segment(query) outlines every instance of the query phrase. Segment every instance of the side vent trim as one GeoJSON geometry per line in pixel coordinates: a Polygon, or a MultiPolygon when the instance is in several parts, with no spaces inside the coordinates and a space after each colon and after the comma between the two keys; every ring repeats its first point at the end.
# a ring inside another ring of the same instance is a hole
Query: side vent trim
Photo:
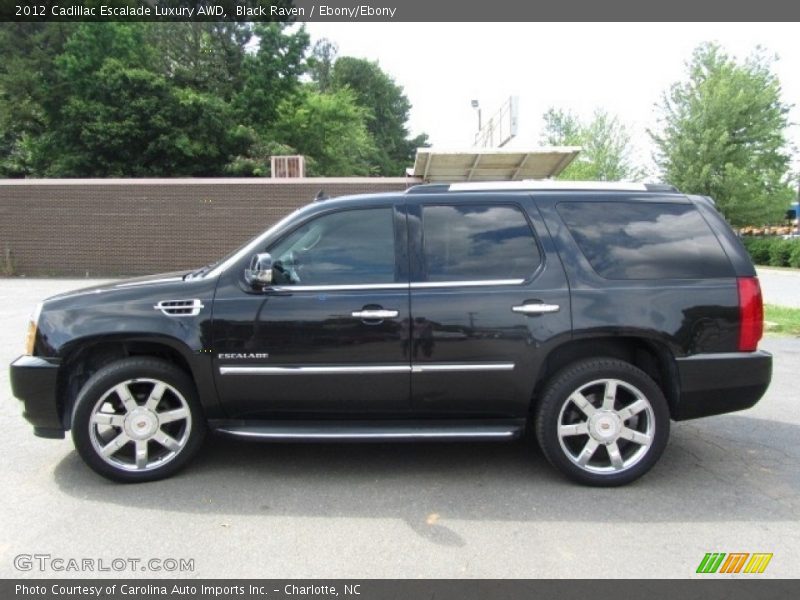
{"type": "Polygon", "coordinates": [[[178,300],[162,300],[155,305],[153,309],[161,311],[164,315],[172,317],[182,317],[197,316],[204,307],[202,301],[198,299],[182,299],[178,300]]]}

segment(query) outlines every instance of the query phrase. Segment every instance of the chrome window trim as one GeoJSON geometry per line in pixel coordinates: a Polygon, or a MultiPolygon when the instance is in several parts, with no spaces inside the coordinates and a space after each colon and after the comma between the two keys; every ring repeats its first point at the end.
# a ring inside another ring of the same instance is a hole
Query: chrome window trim
{"type": "Polygon", "coordinates": [[[315,366],[272,366],[250,365],[221,365],[219,369],[220,375],[303,375],[326,374],[377,374],[400,373],[453,372],[488,371],[509,371],[515,369],[515,363],[440,363],[425,365],[369,365],[327,366],[323,365],[315,366]]]}
{"type": "Polygon", "coordinates": [[[414,282],[410,284],[412,289],[422,289],[442,287],[476,287],[502,285],[520,285],[524,283],[526,279],[499,279],[495,280],[469,280],[459,281],[437,282],[414,282]]]}
{"type": "Polygon", "coordinates": [[[331,285],[303,285],[275,286],[267,288],[270,291],[280,292],[305,291],[346,291],[369,290],[404,290],[409,288],[409,283],[392,283],[388,284],[353,284],[331,285]]]}
{"type": "MultiPolygon", "coordinates": [[[[475,287],[502,285],[522,285],[526,279],[498,279],[496,280],[471,280],[444,282],[423,282],[372,284],[312,285],[276,286],[267,289],[279,292],[303,291],[316,292],[339,291],[374,290],[423,289],[430,288],[475,287]]],[[[284,226],[297,216],[302,210],[309,207],[304,207],[289,214],[226,260],[213,268],[202,278],[211,278],[219,276],[245,257],[253,253],[272,234],[284,226]]],[[[539,246],[542,260],[537,270],[541,269],[544,262],[544,254],[539,246]]],[[[538,246],[539,242],[529,221],[532,235],[538,246]]],[[[385,207],[363,207],[367,208],[387,208],[385,207]]],[[[523,209],[522,214],[528,219],[523,209]]],[[[314,216],[320,216],[325,213],[321,213],[314,216]]]]}
{"type": "Polygon", "coordinates": [[[378,284],[353,284],[331,285],[285,285],[268,287],[266,291],[283,292],[322,292],[345,291],[376,290],[393,290],[416,289],[471,287],[485,287],[501,285],[521,285],[525,283],[526,279],[505,279],[501,280],[472,280],[445,282],[421,282],[378,284]]]}
{"type": "Polygon", "coordinates": [[[315,203],[311,203],[301,207],[284,217],[223,262],[217,265],[202,277],[211,278],[219,276],[248,255],[252,255],[257,249],[265,243],[268,238],[298,218],[296,225],[299,227],[313,219],[337,212],[356,210],[390,209],[395,211],[399,203],[393,200],[389,200],[385,203],[369,206],[349,206],[337,208],[332,207],[328,210],[315,211],[315,203]],[[307,211],[312,213],[307,220],[301,216],[307,211]]]}

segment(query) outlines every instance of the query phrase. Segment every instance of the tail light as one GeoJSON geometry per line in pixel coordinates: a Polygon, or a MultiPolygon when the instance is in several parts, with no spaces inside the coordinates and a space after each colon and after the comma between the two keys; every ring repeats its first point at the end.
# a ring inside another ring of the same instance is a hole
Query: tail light
{"type": "Polygon", "coordinates": [[[738,350],[742,352],[751,352],[756,350],[763,333],[763,301],[759,282],[757,277],[742,277],[737,279],[740,327],[739,332],[738,350]]]}

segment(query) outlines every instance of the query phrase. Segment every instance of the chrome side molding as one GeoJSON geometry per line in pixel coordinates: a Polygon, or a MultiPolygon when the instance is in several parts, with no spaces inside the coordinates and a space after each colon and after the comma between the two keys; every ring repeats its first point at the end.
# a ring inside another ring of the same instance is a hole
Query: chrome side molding
{"type": "Polygon", "coordinates": [[[489,371],[509,371],[514,369],[515,363],[489,363],[481,364],[459,363],[450,363],[448,364],[434,364],[412,365],[411,370],[412,373],[447,372],[489,371]]]}
{"type": "Polygon", "coordinates": [[[303,375],[326,374],[365,374],[388,373],[401,373],[410,372],[410,367],[406,365],[370,365],[336,366],[247,366],[243,365],[239,366],[224,365],[220,367],[220,375],[303,375]]]}
{"type": "Polygon", "coordinates": [[[221,375],[300,375],[353,374],[420,373],[443,372],[498,371],[509,371],[515,369],[515,363],[432,363],[434,364],[411,365],[356,365],[334,366],[327,365],[299,366],[226,365],[220,365],[219,370],[221,375]]]}

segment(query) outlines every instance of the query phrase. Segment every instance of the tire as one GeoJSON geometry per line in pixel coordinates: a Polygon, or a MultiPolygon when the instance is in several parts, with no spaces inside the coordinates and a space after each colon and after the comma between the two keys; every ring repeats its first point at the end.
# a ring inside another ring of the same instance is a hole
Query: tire
{"type": "Polygon", "coordinates": [[[646,373],[629,363],[611,358],[597,358],[578,361],[557,372],[545,387],[535,415],[536,437],[547,460],[561,472],[575,481],[591,486],[618,486],[630,483],[649,471],[664,451],[669,435],[669,409],[661,389],[646,373]]]}
{"type": "Polygon", "coordinates": [[[152,358],[134,357],[114,362],[102,368],[91,377],[80,390],[74,406],[71,427],[72,438],[77,452],[88,466],[104,477],[119,482],[141,482],[158,480],[172,475],[182,468],[198,451],[206,434],[206,424],[192,379],[184,372],[168,362],[152,358]]]}

